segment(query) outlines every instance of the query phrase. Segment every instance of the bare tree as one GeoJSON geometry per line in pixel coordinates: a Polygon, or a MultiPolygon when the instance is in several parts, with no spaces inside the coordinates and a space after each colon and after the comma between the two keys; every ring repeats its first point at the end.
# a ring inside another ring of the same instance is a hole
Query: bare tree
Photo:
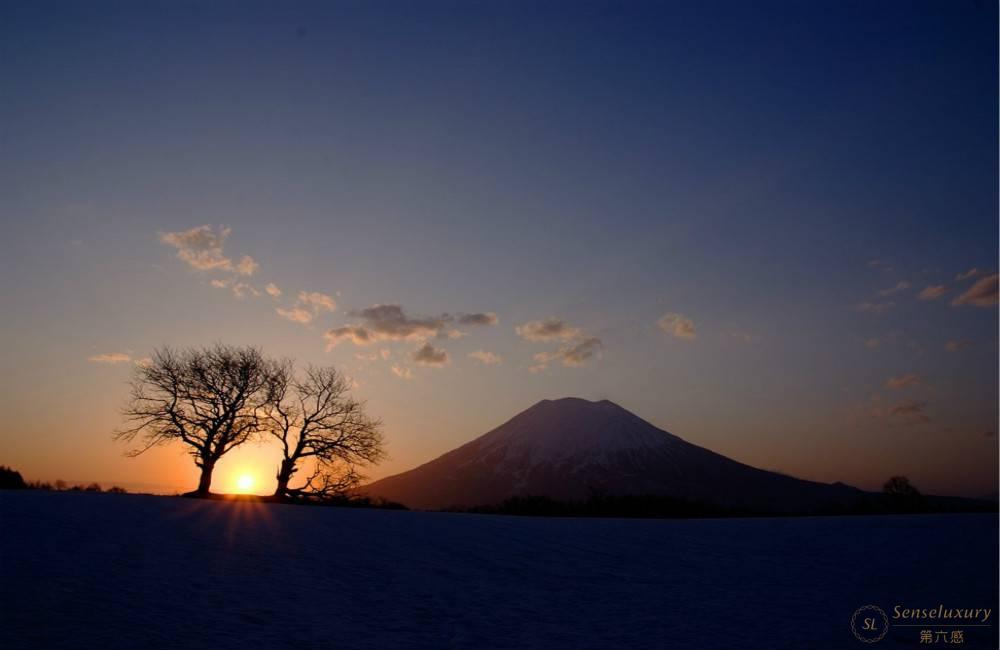
{"type": "Polygon", "coordinates": [[[345,493],[359,483],[362,477],[357,470],[358,466],[377,462],[385,456],[380,420],[367,416],[364,403],[348,396],[349,382],[333,367],[308,367],[302,377],[297,377],[290,362],[284,362],[279,371],[274,373],[267,413],[269,433],[279,441],[283,454],[277,475],[276,498],[324,498],[345,493]],[[303,463],[313,462],[313,471],[302,486],[292,488],[289,484],[303,463]]]}
{"type": "Polygon", "coordinates": [[[157,349],[149,362],[136,366],[131,384],[131,397],[122,412],[131,426],[114,434],[115,439],[127,442],[139,440],[142,445],[129,451],[128,455],[137,456],[157,445],[178,441],[190,447],[188,451],[201,471],[198,488],[193,495],[208,496],[214,467],[224,454],[247,441],[261,430],[261,417],[278,365],[266,359],[258,349],[217,344],[211,347],[178,351],[168,348],[157,349]]]}
{"type": "Polygon", "coordinates": [[[898,495],[908,497],[920,494],[919,490],[909,482],[908,478],[904,476],[892,476],[883,486],[883,493],[890,495],[898,495]]]}
{"type": "Polygon", "coordinates": [[[892,476],[883,486],[883,493],[888,499],[891,508],[898,511],[908,512],[919,511],[925,508],[926,504],[925,498],[919,490],[909,482],[908,478],[904,476],[892,476]]]}

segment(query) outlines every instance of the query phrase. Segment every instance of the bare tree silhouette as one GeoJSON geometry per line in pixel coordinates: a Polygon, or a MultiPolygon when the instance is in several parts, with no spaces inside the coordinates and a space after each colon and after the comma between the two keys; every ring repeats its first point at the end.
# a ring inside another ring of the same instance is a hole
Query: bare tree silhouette
{"type": "Polygon", "coordinates": [[[908,497],[920,496],[921,494],[917,488],[910,483],[907,477],[903,476],[892,476],[883,486],[883,493],[889,495],[894,495],[908,497]]]}
{"type": "Polygon", "coordinates": [[[283,456],[277,475],[276,498],[320,499],[343,494],[358,484],[362,478],[356,469],[360,465],[377,462],[385,456],[380,420],[367,416],[364,403],[348,396],[350,384],[334,367],[308,367],[303,376],[297,377],[292,363],[285,361],[272,376],[267,412],[268,432],[280,442],[283,456]],[[290,487],[291,478],[301,469],[300,464],[312,460],[315,468],[304,484],[296,488],[290,487]]]}
{"type": "Polygon", "coordinates": [[[214,467],[223,455],[256,435],[261,429],[261,418],[268,395],[267,388],[273,385],[275,374],[282,366],[265,358],[258,348],[217,345],[178,351],[165,347],[155,351],[150,362],[135,366],[130,398],[122,412],[131,426],[114,434],[114,439],[130,443],[138,439],[142,445],[127,452],[131,456],[137,456],[158,445],[178,441],[190,447],[188,451],[202,472],[195,496],[209,495],[214,467]]]}

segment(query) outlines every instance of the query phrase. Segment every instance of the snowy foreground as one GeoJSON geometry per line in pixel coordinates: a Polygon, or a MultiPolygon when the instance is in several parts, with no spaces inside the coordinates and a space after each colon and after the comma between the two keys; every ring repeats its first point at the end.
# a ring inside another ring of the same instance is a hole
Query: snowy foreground
{"type": "MultiPolygon", "coordinates": [[[[640,648],[840,648],[917,646],[919,628],[892,628],[889,636],[871,647],[856,640],[848,627],[853,611],[863,605],[927,607],[997,607],[997,516],[967,515],[778,519],[684,520],[551,519],[283,506],[126,495],[0,491],[0,648],[212,648],[640,648]]],[[[996,614],[989,628],[965,629],[965,648],[996,648],[996,614]]]]}

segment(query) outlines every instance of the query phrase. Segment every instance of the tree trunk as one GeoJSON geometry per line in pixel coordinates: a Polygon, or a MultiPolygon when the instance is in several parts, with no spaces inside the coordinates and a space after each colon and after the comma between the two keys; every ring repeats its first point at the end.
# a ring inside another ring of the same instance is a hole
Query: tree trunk
{"type": "Polygon", "coordinates": [[[276,477],[277,481],[277,486],[273,496],[280,499],[286,496],[288,491],[288,485],[295,470],[295,461],[291,459],[283,459],[279,471],[276,477]]]}
{"type": "Polygon", "coordinates": [[[195,493],[196,496],[203,497],[209,496],[214,466],[214,462],[208,461],[204,461],[201,466],[201,474],[198,487],[195,493]]]}

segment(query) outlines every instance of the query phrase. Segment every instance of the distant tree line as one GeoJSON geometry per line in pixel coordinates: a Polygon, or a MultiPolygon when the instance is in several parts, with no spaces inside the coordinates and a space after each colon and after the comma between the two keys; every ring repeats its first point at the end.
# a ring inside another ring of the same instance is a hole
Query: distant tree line
{"type": "Polygon", "coordinates": [[[224,455],[250,441],[274,441],[283,454],[275,475],[277,485],[272,499],[285,501],[312,502],[348,499],[363,478],[359,468],[382,460],[385,455],[380,421],[368,415],[364,403],[349,396],[350,382],[333,367],[308,367],[299,372],[292,361],[266,357],[258,348],[217,344],[210,347],[179,350],[164,347],[155,351],[148,362],[135,366],[129,399],[123,411],[128,425],[114,434],[115,439],[135,445],[126,453],[135,457],[154,447],[177,442],[183,445],[200,471],[199,485],[186,496],[210,497],[213,472],[224,455]]]}
{"type": "Polygon", "coordinates": [[[992,501],[951,497],[925,497],[904,476],[894,476],[885,483],[881,493],[863,493],[851,502],[831,504],[811,509],[794,512],[720,506],[712,503],[655,495],[610,495],[594,490],[587,499],[574,501],[561,501],[542,496],[517,496],[492,505],[448,509],[454,512],[464,512],[526,516],[565,517],[663,518],[698,518],[788,516],[861,515],[966,512],[997,512],[998,504],[992,501]]]}
{"type": "MultiPolygon", "coordinates": [[[[32,481],[25,481],[20,473],[12,468],[5,466],[0,466],[0,489],[30,489],[60,491],[91,492],[105,492],[100,484],[95,482],[86,485],[80,484],[71,486],[61,479],[54,482],[32,481]]],[[[109,493],[128,493],[125,489],[118,486],[113,486],[105,491],[109,493]]]]}

